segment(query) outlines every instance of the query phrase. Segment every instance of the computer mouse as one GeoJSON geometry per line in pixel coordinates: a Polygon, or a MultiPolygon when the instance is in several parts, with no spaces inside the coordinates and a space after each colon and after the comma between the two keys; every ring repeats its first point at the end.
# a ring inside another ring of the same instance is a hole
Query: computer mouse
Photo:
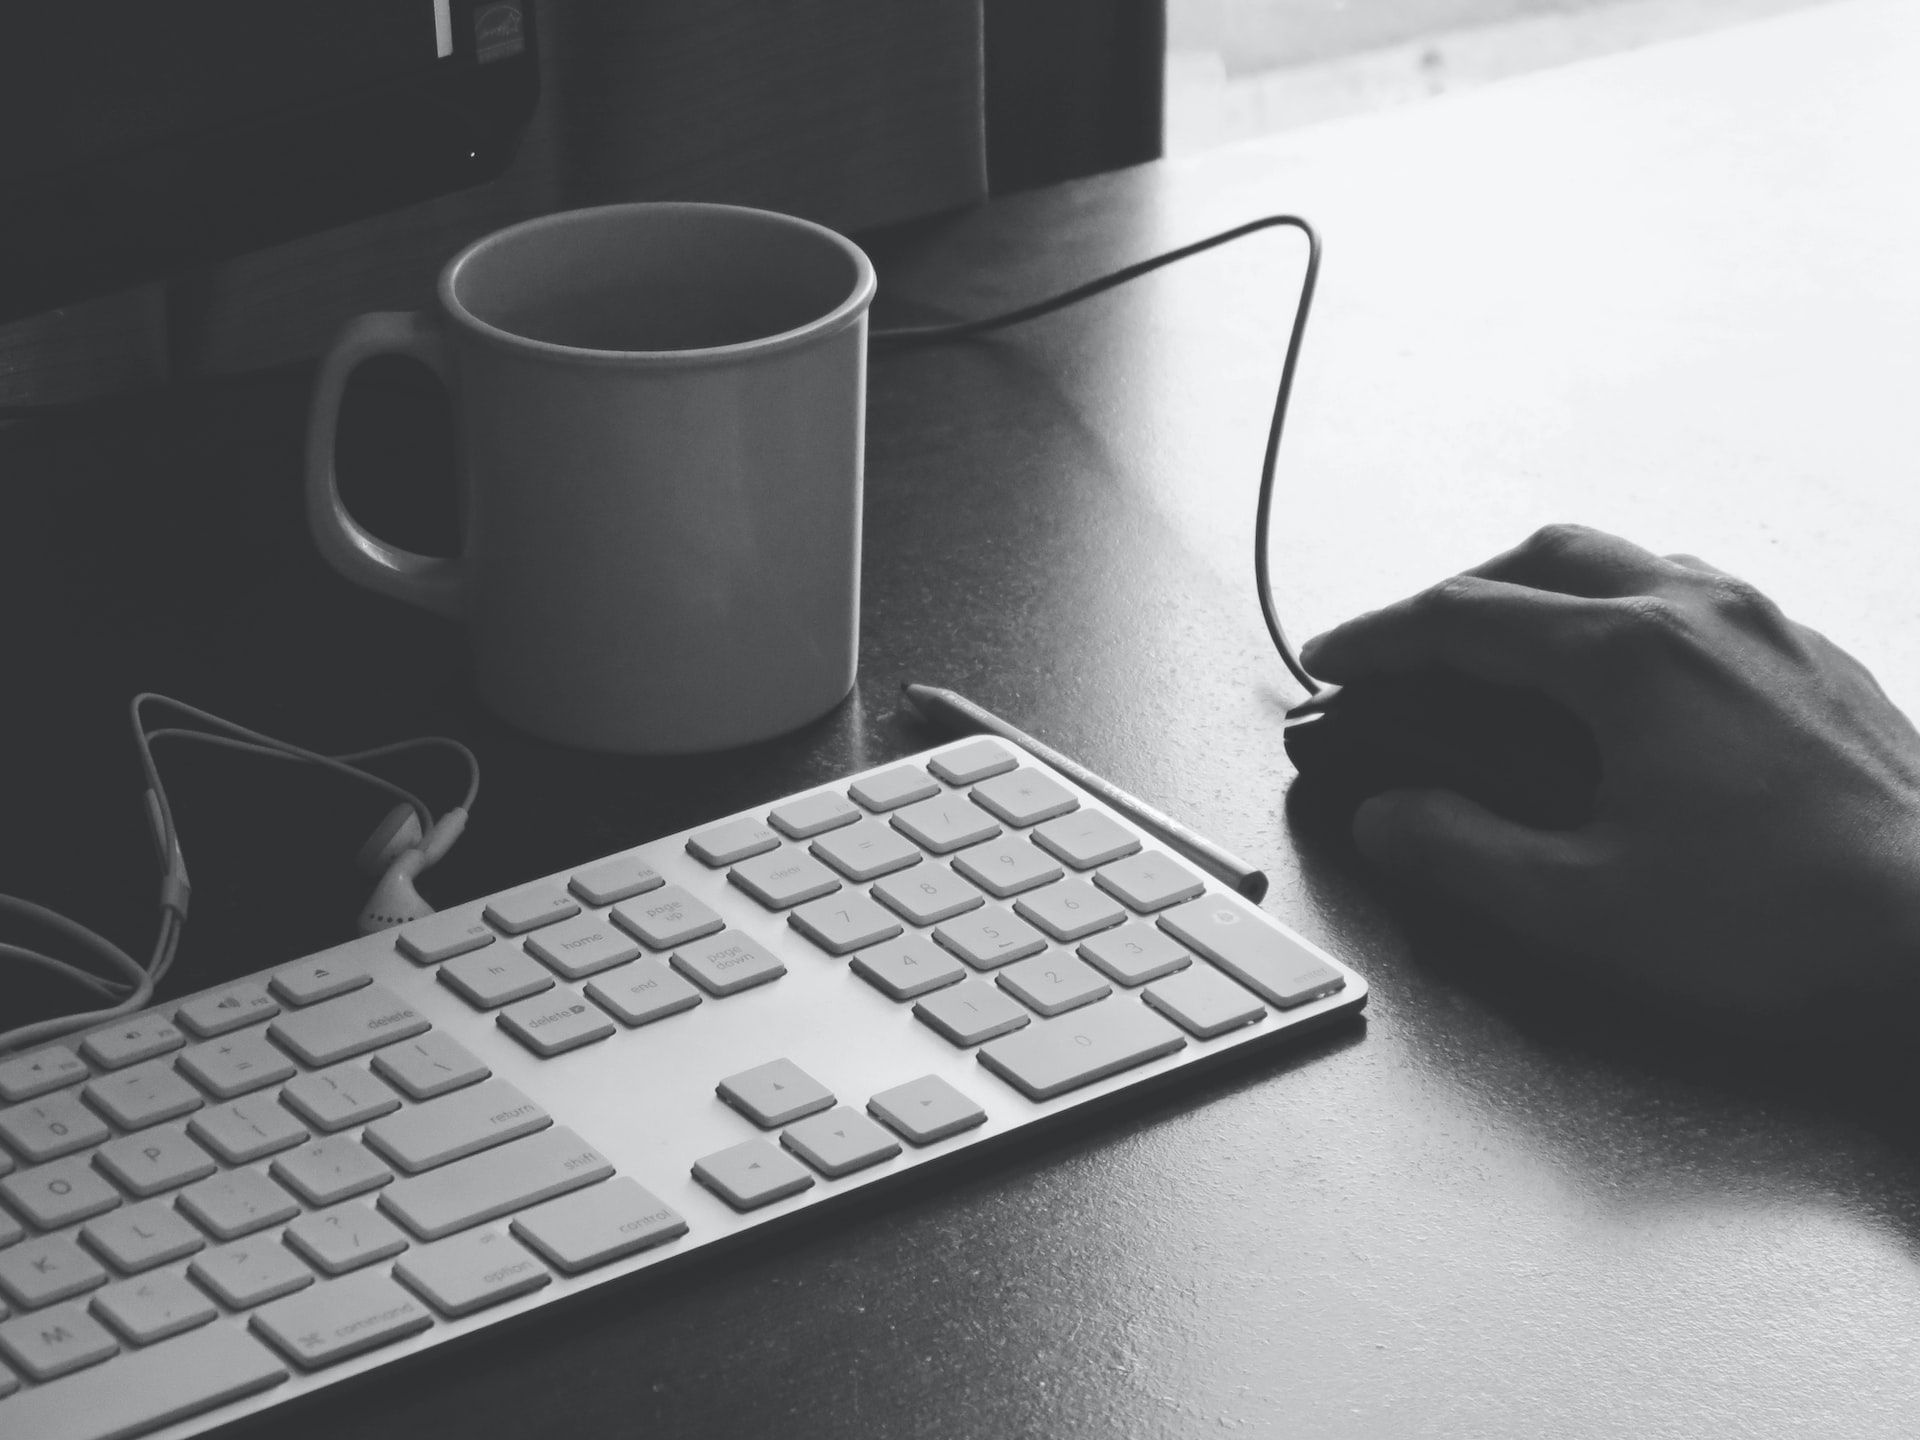
{"type": "Polygon", "coordinates": [[[1452,671],[1435,670],[1365,677],[1310,700],[1292,710],[1282,739],[1307,794],[1352,803],[1393,788],[1444,788],[1459,792],[1506,818],[1541,828],[1573,829],[1591,819],[1602,766],[1589,728],[1560,703],[1537,691],[1494,684],[1452,671]]]}

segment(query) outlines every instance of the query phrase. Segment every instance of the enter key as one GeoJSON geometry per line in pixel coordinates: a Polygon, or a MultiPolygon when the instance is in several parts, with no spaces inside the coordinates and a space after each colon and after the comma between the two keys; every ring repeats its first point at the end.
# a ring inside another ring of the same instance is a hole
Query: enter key
{"type": "Polygon", "coordinates": [[[496,1078],[395,1113],[366,1126],[365,1141],[391,1162],[411,1174],[425,1171],[545,1128],[553,1122],[547,1112],[511,1084],[496,1078]]]}
{"type": "Polygon", "coordinates": [[[1346,983],[1339,971],[1309,948],[1234,901],[1212,893],[1165,912],[1158,920],[1159,926],[1276,1007],[1290,1008],[1342,989],[1346,983]]]}

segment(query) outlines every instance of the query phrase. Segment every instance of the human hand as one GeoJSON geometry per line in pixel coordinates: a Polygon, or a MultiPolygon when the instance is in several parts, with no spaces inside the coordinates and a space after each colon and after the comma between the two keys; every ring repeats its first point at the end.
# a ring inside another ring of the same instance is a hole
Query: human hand
{"type": "Polygon", "coordinates": [[[1659,557],[1628,542],[1581,526],[1548,526],[1508,553],[1399,603],[1345,623],[1303,647],[1304,665],[1329,681],[1446,667],[1498,684],[1532,687],[1561,702],[1592,729],[1603,767],[1593,821],[1574,831],[1537,830],[1511,822],[1450,791],[1396,791],[1364,801],[1354,816],[1354,840],[1364,856],[1397,879],[1449,895],[1554,950],[1582,957],[1602,976],[1715,1007],[1783,1017],[1803,1006],[1910,1000],[1920,993],[1920,735],[1860,663],[1750,587],[1692,556],[1659,557]]]}

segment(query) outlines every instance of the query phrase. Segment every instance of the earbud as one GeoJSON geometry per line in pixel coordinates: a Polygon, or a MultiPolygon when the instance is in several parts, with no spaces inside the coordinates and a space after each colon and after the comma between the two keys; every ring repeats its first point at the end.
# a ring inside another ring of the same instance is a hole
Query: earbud
{"type": "Polygon", "coordinates": [[[403,803],[394,807],[376,828],[356,854],[355,863],[362,872],[371,875],[382,875],[403,852],[420,846],[422,833],[417,814],[411,804],[403,803]]]}
{"type": "MultiPolygon", "coordinates": [[[[368,901],[356,919],[361,934],[370,934],[434,914],[434,907],[417,892],[414,878],[445,855],[463,831],[469,815],[464,807],[455,807],[442,816],[422,840],[394,855],[368,901]]],[[[361,853],[364,857],[396,817],[390,814],[361,853]]],[[[407,820],[414,820],[411,808],[407,808],[407,820]]],[[[418,837],[417,821],[412,832],[418,837]]]]}

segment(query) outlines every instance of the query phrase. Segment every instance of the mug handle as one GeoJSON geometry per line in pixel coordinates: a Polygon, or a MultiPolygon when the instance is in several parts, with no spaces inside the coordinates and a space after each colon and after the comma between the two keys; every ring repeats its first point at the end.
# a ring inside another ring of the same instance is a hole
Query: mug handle
{"type": "Polygon", "coordinates": [[[352,319],[337,337],[321,365],[309,414],[306,443],[306,505],[310,531],[323,558],[346,579],[389,597],[407,602],[449,619],[462,619],[466,612],[466,583],[462,561],[421,555],[378,539],[355,521],[342,503],[334,465],[339,407],[351,372],[362,362],[382,353],[405,355],[425,363],[451,390],[453,379],[450,350],[434,319],[417,312],[371,312],[352,319]]]}

